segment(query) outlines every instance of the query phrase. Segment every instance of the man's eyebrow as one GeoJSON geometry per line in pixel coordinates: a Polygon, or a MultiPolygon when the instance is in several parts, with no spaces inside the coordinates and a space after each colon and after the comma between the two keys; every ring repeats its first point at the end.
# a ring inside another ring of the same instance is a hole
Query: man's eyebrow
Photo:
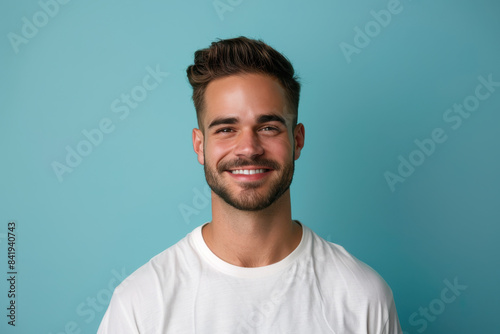
{"type": "Polygon", "coordinates": [[[237,118],[233,117],[228,117],[226,118],[217,118],[210,123],[208,127],[209,129],[216,126],[223,124],[235,124],[238,122],[237,118]]]}
{"type": "MultiPolygon", "coordinates": [[[[281,123],[286,126],[286,122],[284,118],[278,115],[274,114],[265,114],[267,115],[262,115],[257,118],[257,123],[261,124],[264,123],[276,121],[281,123]]],[[[209,124],[208,129],[209,129],[216,126],[226,124],[237,124],[239,120],[235,117],[220,117],[222,118],[217,118],[215,119],[209,124]]]]}
{"type": "Polygon", "coordinates": [[[264,123],[276,121],[281,123],[286,126],[286,123],[284,118],[278,115],[274,114],[271,114],[267,115],[262,115],[258,117],[257,121],[260,125],[260,123],[264,123]]]}

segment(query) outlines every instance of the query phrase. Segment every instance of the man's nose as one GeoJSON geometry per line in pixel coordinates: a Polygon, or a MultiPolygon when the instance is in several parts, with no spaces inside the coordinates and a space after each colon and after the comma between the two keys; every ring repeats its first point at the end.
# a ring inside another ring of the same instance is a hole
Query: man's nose
{"type": "Polygon", "coordinates": [[[263,154],[264,150],[261,142],[258,136],[254,131],[248,130],[244,130],[238,136],[236,145],[235,150],[235,154],[238,156],[242,156],[248,158],[254,158],[263,154]]]}

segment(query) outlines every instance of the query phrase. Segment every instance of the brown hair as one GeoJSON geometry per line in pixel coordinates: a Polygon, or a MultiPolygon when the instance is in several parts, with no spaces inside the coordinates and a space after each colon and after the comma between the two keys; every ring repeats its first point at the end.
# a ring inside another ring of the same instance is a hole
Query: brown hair
{"type": "Polygon", "coordinates": [[[195,52],[194,59],[194,64],[187,67],[187,76],[193,89],[193,93],[192,97],[196,111],[198,122],[201,127],[200,118],[205,106],[204,99],[205,91],[209,83],[213,80],[227,76],[245,73],[258,73],[265,74],[278,79],[285,91],[286,97],[290,110],[293,115],[293,129],[297,123],[298,109],[300,90],[299,78],[295,74],[294,68],[288,59],[280,53],[260,40],[250,39],[242,36],[240,37],[231,39],[219,40],[211,44],[209,48],[199,50],[195,52]]]}

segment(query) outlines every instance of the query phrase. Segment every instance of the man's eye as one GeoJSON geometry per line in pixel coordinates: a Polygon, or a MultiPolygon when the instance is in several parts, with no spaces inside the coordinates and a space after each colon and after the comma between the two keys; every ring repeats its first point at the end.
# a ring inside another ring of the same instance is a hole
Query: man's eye
{"type": "Polygon", "coordinates": [[[220,129],[219,129],[215,132],[218,133],[228,133],[232,132],[232,129],[230,128],[222,128],[220,129]]]}
{"type": "Polygon", "coordinates": [[[263,127],[261,130],[266,132],[273,131],[278,131],[278,128],[271,126],[265,126],[267,127],[263,127]]]}

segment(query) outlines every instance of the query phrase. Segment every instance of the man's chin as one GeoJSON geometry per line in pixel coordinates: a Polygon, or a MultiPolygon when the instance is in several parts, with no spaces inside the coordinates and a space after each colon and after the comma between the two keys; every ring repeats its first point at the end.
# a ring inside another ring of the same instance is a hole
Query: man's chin
{"type": "Polygon", "coordinates": [[[250,182],[238,183],[238,187],[240,188],[239,192],[242,193],[250,191],[258,191],[259,188],[263,188],[264,182],[262,181],[253,181],[255,182],[250,182]]]}
{"type": "Polygon", "coordinates": [[[272,205],[272,203],[251,202],[245,202],[237,201],[239,202],[233,201],[225,201],[226,203],[235,209],[242,211],[252,212],[256,212],[261,211],[268,208],[268,207],[272,205]]]}
{"type": "Polygon", "coordinates": [[[226,192],[218,193],[214,191],[224,202],[236,209],[243,211],[260,211],[266,209],[271,206],[279,200],[288,189],[287,188],[279,194],[275,193],[271,193],[267,192],[263,189],[262,190],[250,189],[241,190],[235,193],[234,192],[230,194],[226,192]]]}
{"type": "Polygon", "coordinates": [[[236,209],[243,211],[259,211],[268,207],[273,203],[263,194],[262,194],[255,189],[243,189],[236,192],[233,192],[230,194],[225,191],[214,190],[215,194],[227,204],[231,206],[236,209]]]}

